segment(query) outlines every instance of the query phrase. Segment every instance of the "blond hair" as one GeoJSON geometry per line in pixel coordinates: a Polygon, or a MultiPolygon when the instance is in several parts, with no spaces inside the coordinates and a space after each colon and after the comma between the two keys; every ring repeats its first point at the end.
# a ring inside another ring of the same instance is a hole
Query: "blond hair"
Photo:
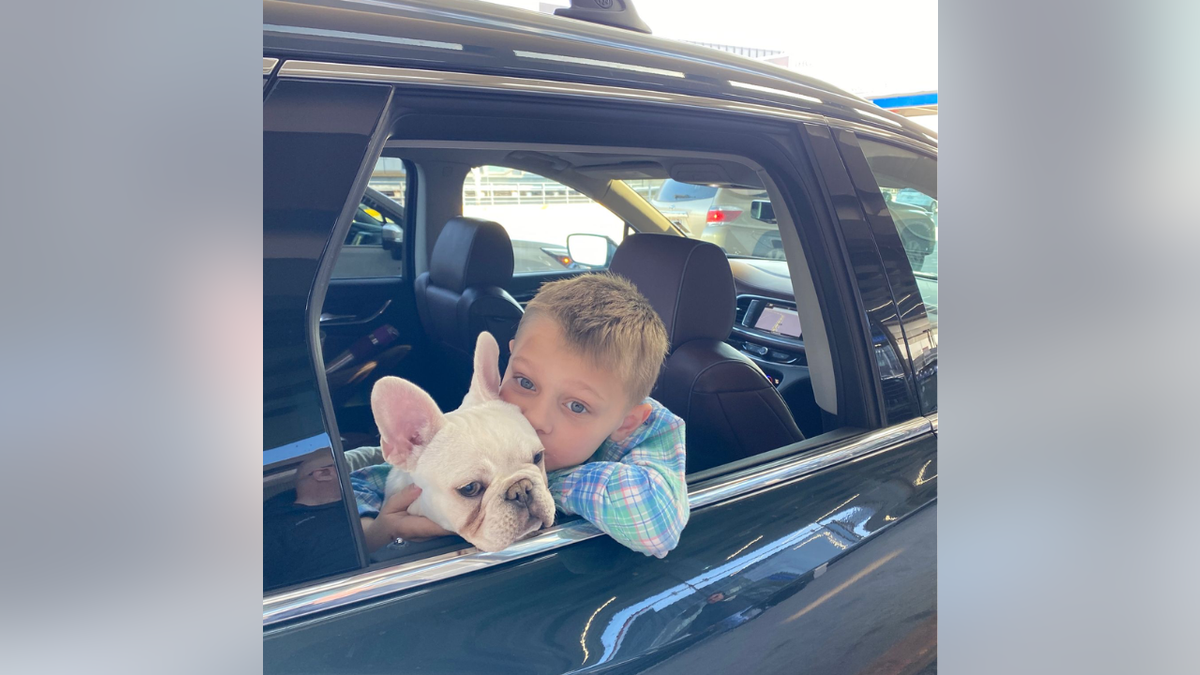
{"type": "Polygon", "coordinates": [[[532,317],[543,316],[553,319],[561,329],[568,346],[601,369],[616,372],[624,382],[631,403],[636,404],[649,395],[657,381],[663,361],[670,347],[664,324],[650,303],[631,282],[623,277],[606,273],[591,273],[564,280],[545,283],[528,304],[518,330],[518,335],[532,317]]]}

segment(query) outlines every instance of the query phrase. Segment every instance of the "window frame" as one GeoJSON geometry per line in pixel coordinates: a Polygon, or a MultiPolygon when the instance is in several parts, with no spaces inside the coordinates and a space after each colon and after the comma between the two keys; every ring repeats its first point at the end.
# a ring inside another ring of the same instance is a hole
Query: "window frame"
{"type": "Polygon", "coordinates": [[[917,276],[910,263],[896,224],[885,204],[881,189],[859,142],[861,138],[909,151],[937,162],[937,148],[882,129],[839,121],[832,124],[847,169],[864,200],[874,239],[887,270],[888,282],[899,319],[900,341],[904,346],[902,354],[921,414],[928,416],[937,414],[936,385],[936,326],[929,321],[927,309],[917,284],[917,276]],[[932,360],[922,358],[931,352],[932,360]]]}
{"type": "MultiPolygon", "coordinates": [[[[397,565],[363,568],[347,577],[323,579],[300,587],[264,595],[264,626],[469,572],[478,568],[522,558],[600,535],[595,527],[585,521],[573,521],[526,539],[500,554],[464,554],[457,552],[397,565]]],[[[842,426],[849,437],[831,438],[829,433],[772,451],[773,457],[756,456],[753,467],[721,467],[725,473],[689,486],[689,502],[693,508],[701,508],[788,481],[927,434],[931,424],[922,417],[889,427],[876,426],[868,431],[842,426]]],[[[788,121],[801,150],[777,148],[773,151],[784,163],[774,168],[789,175],[779,206],[796,215],[802,210],[814,211],[821,235],[805,243],[805,256],[824,256],[834,261],[844,249],[829,246],[837,241],[837,232],[831,231],[820,206],[832,207],[817,178],[821,168],[803,162],[812,156],[802,147],[806,137],[801,120],[824,127],[824,119],[814,115],[692,96],[664,96],[654,91],[656,115],[665,109],[675,115],[711,116],[748,122],[767,120],[784,129],[788,121]],[[814,202],[800,209],[795,189],[803,190],[814,202]]],[[[827,329],[849,321],[836,293],[822,284],[840,284],[839,273],[813,269],[813,281],[827,329]]],[[[394,119],[377,130],[356,185],[364,187],[374,162],[382,152],[394,119]]],[[[318,375],[326,411],[326,423],[341,469],[346,468],[324,380],[318,375]]],[[[348,194],[346,209],[330,239],[339,244],[344,240],[361,189],[348,194]]],[[[312,307],[319,308],[336,256],[327,256],[314,287],[312,307]]],[[[280,78],[313,79],[313,63],[306,63],[290,73],[286,61],[280,68],[280,78]]],[[[352,73],[335,64],[328,64],[328,75],[316,78],[354,81],[352,73]]],[[[838,367],[839,409],[846,411],[839,392],[851,385],[838,367]]],[[[605,88],[629,95],[629,88],[594,87],[591,96],[603,96],[605,88]]],[[[453,73],[471,81],[477,89],[489,77],[453,73]]],[[[436,86],[397,82],[394,91],[436,86]]],[[[406,221],[420,208],[411,197],[406,205],[406,221]]],[[[578,96],[559,96],[561,103],[578,104],[578,96]]],[[[314,345],[317,322],[315,313],[310,318],[314,345]]],[[[869,378],[871,371],[854,370],[860,380],[869,378]]],[[[547,97],[535,89],[520,95],[547,97]]],[[[409,72],[402,68],[380,68],[376,71],[409,72]]],[[[406,248],[415,244],[415,237],[406,234],[406,248]]],[[[758,164],[762,159],[745,153],[744,158],[758,164]]],[[[513,88],[495,88],[514,96],[513,88]]],[[[765,142],[765,131],[753,136],[765,142]]],[[[809,267],[825,267],[808,260],[809,267]]],[[[842,257],[840,265],[850,264],[842,257]]],[[[453,86],[453,78],[444,78],[453,86]]]]}

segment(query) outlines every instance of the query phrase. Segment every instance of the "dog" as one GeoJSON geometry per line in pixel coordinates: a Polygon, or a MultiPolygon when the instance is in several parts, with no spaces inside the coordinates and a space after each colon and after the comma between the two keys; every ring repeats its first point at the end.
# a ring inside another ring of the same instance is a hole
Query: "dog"
{"type": "Polygon", "coordinates": [[[536,431],[516,406],[500,399],[499,347],[494,337],[484,330],[477,339],[471,385],[459,409],[443,414],[428,393],[413,383],[397,377],[382,377],[372,388],[371,407],[381,434],[382,455],[391,466],[385,486],[385,499],[414,483],[423,491],[407,510],[410,514],[424,516],[445,529],[457,533],[481,551],[497,552],[529,533],[553,524],[555,508],[547,483],[543,449],[536,431]]]}

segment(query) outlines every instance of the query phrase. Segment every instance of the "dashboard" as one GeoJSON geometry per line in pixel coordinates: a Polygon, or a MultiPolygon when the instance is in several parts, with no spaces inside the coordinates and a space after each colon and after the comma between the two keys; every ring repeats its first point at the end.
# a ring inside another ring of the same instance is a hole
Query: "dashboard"
{"type": "MultiPolygon", "coordinates": [[[[730,259],[737,295],[737,314],[728,342],[763,366],[772,365],[806,365],[803,331],[798,315],[786,261],[754,259],[730,259]]],[[[764,371],[777,386],[783,381],[783,373],[766,368],[764,371]]]]}
{"type": "Polygon", "coordinates": [[[737,310],[731,332],[726,342],[748,357],[776,387],[801,431],[807,436],[819,434],[824,428],[820,410],[816,402],[807,359],[803,335],[804,328],[800,320],[787,264],[782,260],[729,258],[735,285],[737,310]]]}

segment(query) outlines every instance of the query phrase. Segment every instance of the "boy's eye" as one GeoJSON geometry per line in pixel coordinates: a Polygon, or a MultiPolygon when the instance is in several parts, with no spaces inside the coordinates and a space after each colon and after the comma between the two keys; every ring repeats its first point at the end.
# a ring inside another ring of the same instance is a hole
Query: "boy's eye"
{"type": "Polygon", "coordinates": [[[582,414],[587,412],[587,408],[581,403],[577,401],[573,401],[568,404],[568,408],[574,413],[578,414],[582,414]]]}
{"type": "Polygon", "coordinates": [[[458,493],[464,497],[472,498],[477,496],[483,492],[483,486],[479,481],[474,481],[457,489],[458,493]]]}
{"type": "Polygon", "coordinates": [[[541,464],[544,457],[544,451],[540,451],[536,453],[533,459],[533,463],[537,464],[541,464]]]}
{"type": "Polygon", "coordinates": [[[518,376],[516,379],[519,385],[523,388],[529,390],[533,390],[534,388],[532,381],[524,377],[518,376]]]}

